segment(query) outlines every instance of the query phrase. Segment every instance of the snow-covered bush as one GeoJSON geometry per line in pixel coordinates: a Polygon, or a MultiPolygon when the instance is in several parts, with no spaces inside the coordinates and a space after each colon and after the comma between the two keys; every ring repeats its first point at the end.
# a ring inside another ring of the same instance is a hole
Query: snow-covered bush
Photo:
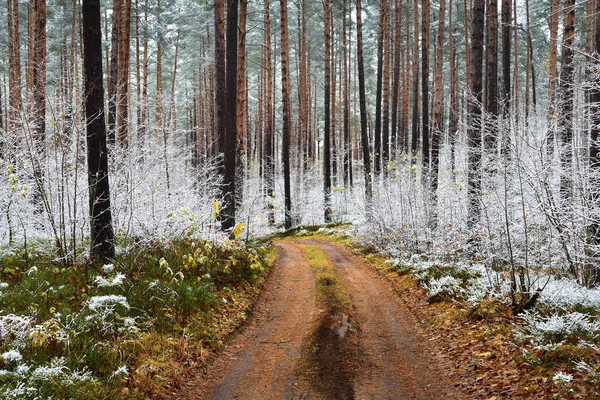
{"type": "Polygon", "coordinates": [[[528,339],[535,345],[540,345],[555,344],[561,342],[568,342],[576,345],[581,340],[593,340],[600,337],[600,319],[589,315],[576,312],[553,313],[549,315],[544,315],[534,310],[525,312],[522,316],[523,325],[519,333],[521,337],[528,339]]]}

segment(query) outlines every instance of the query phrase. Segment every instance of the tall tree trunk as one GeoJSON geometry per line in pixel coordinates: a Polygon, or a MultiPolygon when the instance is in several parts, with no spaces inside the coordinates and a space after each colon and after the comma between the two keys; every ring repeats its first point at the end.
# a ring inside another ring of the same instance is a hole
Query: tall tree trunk
{"type": "Polygon", "coordinates": [[[237,169],[236,176],[237,181],[236,186],[236,200],[240,206],[243,199],[244,177],[244,168],[249,168],[250,157],[244,157],[247,149],[245,145],[246,141],[249,136],[247,122],[246,73],[246,25],[248,0],[240,0],[239,7],[239,26],[237,76],[236,121],[237,121],[236,134],[236,165],[237,169]]]}
{"type": "Polygon", "coordinates": [[[381,169],[381,124],[382,120],[381,116],[382,98],[383,75],[384,53],[384,34],[387,9],[387,0],[382,0],[380,3],[380,14],[378,30],[377,53],[377,73],[376,92],[375,115],[375,126],[374,149],[374,173],[377,178],[379,176],[381,169]]]}
{"type": "Polygon", "coordinates": [[[331,64],[330,75],[331,79],[330,86],[331,90],[330,101],[331,120],[330,133],[331,170],[332,181],[332,185],[335,186],[337,181],[337,147],[336,132],[337,124],[336,109],[337,105],[336,90],[336,79],[337,73],[336,69],[335,48],[333,44],[335,40],[333,20],[333,16],[330,10],[330,27],[331,31],[330,40],[330,56],[331,64]]]}
{"type": "Polygon", "coordinates": [[[104,115],[104,94],[102,64],[102,44],[99,0],[82,0],[82,21],[84,49],[83,53],[85,77],[85,97],[86,131],[88,163],[89,206],[90,213],[91,243],[90,255],[92,259],[101,261],[113,258],[115,254],[114,233],[112,226],[108,172],[108,156],[106,140],[106,129],[104,115]]]}
{"type": "Polygon", "coordinates": [[[531,35],[529,15],[529,0],[525,0],[526,26],[526,55],[527,59],[526,64],[525,102],[525,121],[526,125],[529,115],[530,99],[531,65],[531,59],[530,55],[531,51],[531,35]]]}
{"type": "Polygon", "coordinates": [[[496,147],[498,127],[497,125],[498,109],[498,18],[497,0],[487,0],[486,19],[487,30],[486,39],[486,94],[485,109],[486,113],[485,118],[487,127],[484,141],[486,149],[489,153],[493,154],[496,147]]]}
{"type": "Polygon", "coordinates": [[[394,41],[394,60],[393,75],[392,98],[392,115],[391,138],[391,144],[390,151],[392,160],[395,160],[398,146],[398,117],[399,99],[400,85],[402,80],[400,75],[405,72],[400,70],[401,64],[401,16],[401,0],[395,0],[394,15],[395,36],[394,41]]]}
{"type": "Polygon", "coordinates": [[[131,11],[131,0],[121,0],[120,16],[118,18],[120,26],[118,44],[118,63],[117,98],[117,136],[119,144],[123,147],[127,147],[129,142],[128,133],[129,111],[128,103],[129,97],[130,49],[131,11]]]}
{"type": "MultiPolygon", "coordinates": [[[[264,128],[265,132],[264,137],[265,173],[266,179],[265,186],[266,196],[271,199],[274,195],[275,187],[274,181],[275,167],[275,160],[273,150],[273,135],[272,131],[273,123],[273,77],[271,49],[271,37],[269,0],[264,0],[264,29],[265,73],[265,121],[264,128]]],[[[270,200],[267,204],[268,210],[268,220],[271,225],[275,223],[274,207],[270,200]]]]}
{"type": "Polygon", "coordinates": [[[224,202],[221,214],[221,222],[223,230],[231,229],[235,226],[236,206],[235,202],[236,196],[236,184],[235,180],[236,164],[236,155],[237,121],[236,108],[237,86],[238,12],[238,0],[227,0],[226,48],[225,94],[224,125],[224,135],[220,140],[223,144],[224,170],[223,192],[224,202]]]}
{"type": "Polygon", "coordinates": [[[9,78],[9,95],[7,119],[7,138],[9,154],[9,159],[14,162],[15,153],[11,152],[17,148],[20,137],[22,125],[22,116],[21,77],[20,44],[19,25],[18,0],[7,0],[8,15],[8,56],[9,60],[8,64],[9,78]]]}
{"type": "Polygon", "coordinates": [[[281,45],[281,68],[282,90],[283,125],[282,136],[282,157],[284,173],[284,192],[285,214],[285,220],[284,225],[286,229],[290,229],[292,225],[291,194],[290,159],[290,143],[292,126],[291,105],[291,85],[289,67],[288,21],[287,4],[287,0],[280,0],[280,23],[281,45]]]}
{"type": "Polygon", "coordinates": [[[401,153],[408,154],[409,150],[409,137],[410,93],[410,78],[412,61],[411,54],[411,35],[410,16],[410,12],[407,8],[405,17],[406,33],[406,37],[404,73],[403,89],[403,115],[404,123],[402,127],[401,144],[401,153]]]}
{"type": "Polygon", "coordinates": [[[561,177],[560,188],[561,200],[565,203],[564,206],[568,207],[566,203],[572,196],[573,185],[572,184],[572,167],[573,123],[574,90],[573,86],[574,82],[574,53],[573,49],[575,32],[575,0],[565,0],[564,11],[562,53],[562,57],[560,77],[559,90],[561,101],[561,108],[560,116],[558,120],[560,137],[562,141],[561,158],[562,172],[561,177]]]}
{"type": "Polygon", "coordinates": [[[413,39],[413,72],[412,70],[413,78],[413,98],[412,121],[412,130],[411,151],[414,165],[416,162],[416,157],[418,150],[419,124],[419,58],[418,54],[419,44],[419,35],[418,31],[419,27],[418,20],[418,4],[417,0],[413,0],[413,26],[414,30],[413,39]]]}
{"type": "MultiPolygon", "coordinates": [[[[214,128],[213,149],[212,154],[219,157],[224,150],[223,145],[223,139],[225,136],[225,116],[224,116],[226,105],[225,94],[226,90],[225,81],[225,27],[224,0],[214,0],[214,37],[215,41],[214,46],[214,121],[215,130],[214,128]]],[[[223,165],[223,160],[219,160],[221,174],[224,174],[223,165]]]]}
{"type": "Polygon", "coordinates": [[[330,140],[331,116],[330,108],[331,104],[331,84],[330,80],[331,74],[331,6],[329,0],[324,0],[324,56],[324,119],[324,160],[323,164],[324,172],[324,218],[326,223],[332,222],[331,197],[331,144],[330,140]]]}
{"type": "Polygon", "coordinates": [[[372,189],[371,168],[369,146],[369,139],[367,125],[366,93],[365,88],[364,66],[363,51],[362,24],[362,0],[356,0],[357,28],[357,54],[359,89],[359,97],[361,120],[361,142],[363,154],[364,175],[365,185],[365,207],[368,218],[371,214],[372,200],[372,189]]]}
{"type": "Polygon", "coordinates": [[[140,115],[138,129],[138,144],[140,148],[145,145],[147,128],[148,112],[148,38],[148,0],[145,0],[144,19],[144,30],[143,53],[143,60],[142,85],[141,90],[140,115]]]}
{"type": "Polygon", "coordinates": [[[455,175],[455,144],[456,136],[458,131],[459,113],[457,97],[457,87],[456,83],[457,79],[456,54],[456,48],[454,40],[453,13],[452,0],[449,0],[449,31],[450,41],[449,45],[450,59],[450,95],[449,116],[448,139],[450,143],[450,160],[451,174],[454,183],[455,175]]]}
{"type": "Polygon", "coordinates": [[[434,228],[437,224],[437,193],[438,181],[439,161],[440,145],[443,134],[442,103],[444,95],[443,84],[443,59],[444,39],[445,35],[444,31],[445,25],[445,0],[440,0],[439,9],[436,55],[434,77],[435,86],[434,99],[434,103],[432,119],[432,124],[431,171],[430,183],[432,198],[432,219],[431,224],[434,228]]]}
{"type": "Polygon", "coordinates": [[[121,23],[120,18],[122,14],[122,2],[125,0],[112,0],[112,18],[111,41],[110,64],[108,94],[108,139],[109,145],[114,145],[116,142],[116,130],[118,95],[118,68],[119,52],[118,48],[119,42],[121,23]]]}
{"type": "Polygon", "coordinates": [[[387,170],[389,159],[389,115],[390,107],[389,103],[390,93],[390,83],[391,55],[390,18],[390,13],[388,0],[384,0],[385,9],[386,9],[384,24],[384,55],[383,64],[384,62],[383,75],[382,120],[381,149],[382,168],[384,177],[387,177],[387,170]]]}
{"type": "Polygon", "coordinates": [[[172,134],[176,135],[177,131],[177,113],[175,97],[176,95],[176,87],[178,66],[179,56],[179,51],[180,31],[178,31],[175,40],[175,51],[173,63],[173,70],[171,76],[171,90],[169,106],[168,119],[167,125],[169,129],[172,134]]]}
{"type": "Polygon", "coordinates": [[[422,156],[424,177],[427,177],[429,173],[430,149],[429,124],[429,55],[430,47],[430,0],[422,0],[422,43],[421,47],[422,53],[421,57],[422,61],[421,93],[422,99],[422,147],[422,156]]]}
{"type": "Polygon", "coordinates": [[[34,176],[36,180],[36,187],[34,193],[34,201],[38,204],[40,211],[42,202],[41,196],[43,189],[45,164],[46,146],[46,66],[47,51],[46,44],[46,0],[35,0],[35,41],[33,82],[34,94],[34,123],[33,136],[36,154],[36,159],[34,165],[34,176]]]}
{"type": "MultiPolygon", "coordinates": [[[[163,142],[166,146],[167,134],[163,127],[163,119],[164,111],[163,106],[162,57],[162,51],[163,41],[162,34],[159,32],[157,39],[156,60],[156,82],[155,105],[155,124],[154,129],[157,142],[163,142]]],[[[161,17],[162,11],[161,4],[161,0],[157,0],[157,5],[156,11],[157,19],[157,26],[161,26],[161,17]]],[[[224,85],[224,49],[223,51],[223,78],[220,83],[224,85]]],[[[215,14],[217,11],[217,1],[215,1],[215,14]]],[[[221,24],[223,24],[223,18],[221,18],[221,24]]],[[[221,1],[221,11],[222,9],[222,0],[221,1]]]]}
{"type": "Polygon", "coordinates": [[[515,122],[518,122],[519,114],[519,99],[520,91],[519,84],[520,80],[519,69],[519,53],[518,26],[518,17],[517,13],[516,0],[513,0],[513,24],[514,36],[515,40],[513,41],[514,49],[514,58],[513,65],[514,63],[513,80],[513,96],[512,101],[514,109],[514,114],[515,122]]]}
{"type": "MultiPolygon", "coordinates": [[[[600,256],[600,227],[598,211],[598,206],[600,203],[600,194],[598,178],[600,175],[600,87],[597,81],[590,94],[591,114],[591,130],[589,154],[590,159],[589,161],[590,175],[596,179],[592,183],[590,193],[590,199],[591,211],[590,222],[587,228],[588,244],[588,256],[590,259],[587,264],[585,281],[590,288],[591,287],[600,283],[600,268],[598,263],[600,256]]],[[[599,57],[600,49],[600,1],[597,1],[595,6],[594,31],[594,38],[592,49],[593,58],[596,68],[600,67],[599,57]]]]}
{"type": "Polygon", "coordinates": [[[501,15],[502,29],[502,88],[503,110],[504,115],[507,116],[510,110],[511,86],[511,51],[512,7],[511,0],[502,0],[502,11],[501,15]]]}
{"type": "Polygon", "coordinates": [[[349,77],[347,31],[347,22],[348,4],[346,0],[345,0],[343,6],[343,72],[344,76],[343,93],[343,103],[344,108],[343,117],[344,161],[344,187],[347,188],[352,186],[351,170],[352,168],[351,145],[350,126],[350,93],[349,89],[350,81],[349,77]]]}
{"type": "Polygon", "coordinates": [[[485,0],[474,0],[473,5],[472,29],[471,42],[471,65],[470,92],[468,104],[468,123],[467,128],[468,150],[468,217],[467,222],[469,227],[473,228],[480,222],[481,206],[480,202],[481,192],[481,131],[482,77],[485,0]]]}
{"type": "Polygon", "coordinates": [[[28,19],[27,23],[28,31],[27,42],[28,40],[28,46],[26,70],[26,94],[27,112],[30,116],[34,115],[35,106],[34,95],[34,77],[35,69],[34,65],[35,61],[36,35],[36,0],[29,0],[28,7],[28,19]]]}

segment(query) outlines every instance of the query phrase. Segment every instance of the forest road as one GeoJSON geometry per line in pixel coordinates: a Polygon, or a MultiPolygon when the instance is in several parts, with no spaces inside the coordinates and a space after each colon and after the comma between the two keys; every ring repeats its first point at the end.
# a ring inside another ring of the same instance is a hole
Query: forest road
{"type": "Polygon", "coordinates": [[[322,240],[287,239],[276,243],[279,254],[266,286],[247,325],[231,342],[209,368],[207,376],[199,377],[197,387],[181,392],[179,398],[220,400],[227,399],[283,399],[287,400],[314,399],[348,400],[355,399],[460,399],[438,360],[428,350],[428,344],[415,329],[415,318],[394,293],[388,282],[370,267],[339,245],[322,240]],[[307,247],[317,248],[325,252],[328,261],[335,271],[346,295],[343,307],[327,304],[321,292],[317,293],[315,277],[305,253],[307,247]]]}

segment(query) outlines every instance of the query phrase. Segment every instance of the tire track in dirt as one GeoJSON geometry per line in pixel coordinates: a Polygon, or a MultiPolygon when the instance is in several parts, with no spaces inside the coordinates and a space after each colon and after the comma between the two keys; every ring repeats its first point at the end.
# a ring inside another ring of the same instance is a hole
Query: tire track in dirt
{"type": "Polygon", "coordinates": [[[302,354],[302,346],[311,331],[313,321],[317,312],[314,277],[301,252],[296,246],[288,242],[275,244],[278,250],[279,257],[273,268],[268,282],[251,318],[247,325],[209,369],[209,377],[200,381],[195,395],[187,394],[184,398],[220,400],[225,399],[289,399],[296,396],[290,393],[295,393],[295,370],[302,354]]]}
{"type": "Polygon", "coordinates": [[[354,389],[355,399],[458,399],[453,386],[445,376],[435,357],[430,354],[427,349],[428,344],[414,329],[414,320],[408,316],[408,311],[401,304],[391,288],[373,271],[365,267],[344,249],[325,241],[315,240],[307,240],[302,243],[321,247],[327,254],[352,301],[351,316],[359,325],[360,369],[356,374],[354,389]]]}
{"type": "Polygon", "coordinates": [[[197,377],[194,387],[189,387],[176,397],[181,399],[324,400],[460,399],[437,359],[428,350],[428,344],[415,330],[418,324],[384,279],[340,246],[326,241],[290,239],[275,243],[279,256],[251,318],[208,368],[206,374],[197,377]],[[302,245],[317,246],[325,252],[350,300],[350,305],[343,308],[350,313],[346,316],[335,307],[329,307],[317,293],[313,272],[301,249],[302,245]],[[335,333],[346,324],[348,329],[347,335],[335,333]]]}

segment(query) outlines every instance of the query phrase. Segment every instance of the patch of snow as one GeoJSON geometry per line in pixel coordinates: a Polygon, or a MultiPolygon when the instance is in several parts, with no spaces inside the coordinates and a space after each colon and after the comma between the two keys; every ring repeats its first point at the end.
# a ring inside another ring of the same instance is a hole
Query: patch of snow
{"type": "Polygon", "coordinates": [[[89,309],[93,311],[115,305],[120,305],[127,309],[131,308],[130,307],[125,297],[121,295],[106,295],[104,296],[94,296],[89,299],[86,304],[89,309]]]}

